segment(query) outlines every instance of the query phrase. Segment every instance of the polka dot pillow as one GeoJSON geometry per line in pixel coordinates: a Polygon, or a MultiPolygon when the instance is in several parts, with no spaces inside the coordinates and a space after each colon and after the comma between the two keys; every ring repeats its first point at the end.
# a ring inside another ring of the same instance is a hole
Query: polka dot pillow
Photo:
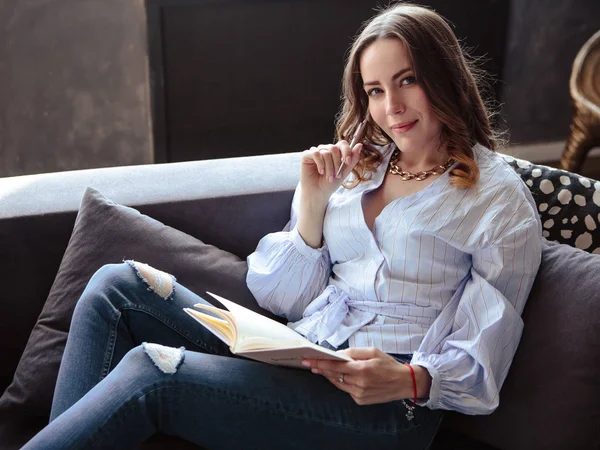
{"type": "Polygon", "coordinates": [[[513,167],[529,187],[537,204],[543,228],[543,235],[549,240],[570,245],[592,253],[600,253],[600,182],[570,172],[532,163],[506,155],[501,156],[513,167]]]}

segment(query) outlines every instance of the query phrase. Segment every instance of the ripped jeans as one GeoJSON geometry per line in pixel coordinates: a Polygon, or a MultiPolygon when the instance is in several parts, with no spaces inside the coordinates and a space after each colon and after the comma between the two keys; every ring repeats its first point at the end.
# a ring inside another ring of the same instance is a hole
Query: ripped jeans
{"type": "Polygon", "coordinates": [[[205,301],[177,283],[171,276],[145,265],[131,262],[104,266],[93,276],[76,306],[55,392],[50,423],[27,444],[23,449],[134,449],[157,431],[183,438],[207,449],[318,449],[322,448],[367,449],[426,449],[430,444],[441,420],[441,412],[417,406],[413,422],[406,419],[406,407],[399,401],[359,407],[348,394],[338,389],[323,377],[307,371],[273,366],[233,356],[226,345],[186,315],[181,308],[205,301]]]}

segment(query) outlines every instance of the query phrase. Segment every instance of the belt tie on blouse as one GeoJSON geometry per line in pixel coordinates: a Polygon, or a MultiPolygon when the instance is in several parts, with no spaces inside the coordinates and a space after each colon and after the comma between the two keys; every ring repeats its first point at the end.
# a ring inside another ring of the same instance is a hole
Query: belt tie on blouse
{"type": "Polygon", "coordinates": [[[359,329],[373,320],[376,316],[374,312],[361,311],[352,307],[356,305],[346,293],[329,284],[322,293],[309,304],[303,314],[303,318],[297,322],[289,323],[288,326],[304,336],[310,341],[326,347],[337,348],[359,329]]]}

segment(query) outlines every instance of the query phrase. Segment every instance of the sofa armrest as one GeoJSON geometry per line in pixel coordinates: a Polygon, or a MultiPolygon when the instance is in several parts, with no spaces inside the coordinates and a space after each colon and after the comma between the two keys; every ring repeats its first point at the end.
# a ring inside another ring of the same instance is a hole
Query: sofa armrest
{"type": "Polygon", "coordinates": [[[267,233],[282,229],[289,219],[291,198],[298,180],[300,153],[284,154],[155,165],[132,166],[43,174],[0,179],[0,197],[2,204],[0,211],[0,286],[5,287],[0,297],[0,317],[4,318],[0,331],[0,347],[4,353],[0,365],[0,393],[9,384],[30,332],[47,297],[69,239],[80,203],[86,187],[94,187],[115,202],[131,206],[163,223],[244,258],[255,248],[259,239],[267,233]]]}

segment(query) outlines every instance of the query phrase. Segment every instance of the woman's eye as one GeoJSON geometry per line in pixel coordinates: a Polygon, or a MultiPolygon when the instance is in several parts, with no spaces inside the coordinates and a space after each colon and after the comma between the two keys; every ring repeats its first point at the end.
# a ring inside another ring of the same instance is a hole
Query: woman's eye
{"type": "Polygon", "coordinates": [[[416,78],[413,76],[409,76],[405,78],[401,81],[402,86],[403,85],[409,85],[414,83],[415,81],[416,83],[416,78]]]}
{"type": "Polygon", "coordinates": [[[376,95],[377,94],[383,91],[379,88],[373,88],[367,92],[368,96],[376,95]]]}

